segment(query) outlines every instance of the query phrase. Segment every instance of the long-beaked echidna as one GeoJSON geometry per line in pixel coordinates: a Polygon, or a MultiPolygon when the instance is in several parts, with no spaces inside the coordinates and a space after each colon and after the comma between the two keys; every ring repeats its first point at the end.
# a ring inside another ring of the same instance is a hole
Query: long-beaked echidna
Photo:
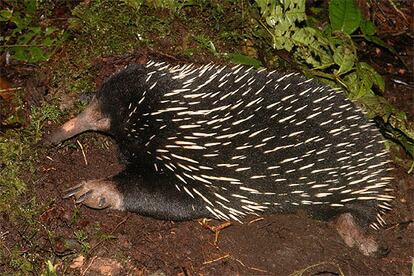
{"type": "Polygon", "coordinates": [[[391,208],[390,202],[394,196],[389,194],[389,157],[383,146],[380,133],[355,105],[336,90],[306,78],[297,73],[285,73],[248,69],[241,66],[228,67],[209,64],[204,66],[186,65],[173,66],[151,61],[144,65],[131,65],[105,82],[85,111],[59,129],[48,139],[55,144],[87,130],[99,130],[110,134],[116,141],[122,154],[128,162],[124,171],[110,178],[86,182],[74,188],[69,194],[77,197],[78,201],[95,208],[111,207],[163,219],[181,220],[203,217],[236,220],[245,215],[263,212],[289,213],[301,208],[317,218],[326,219],[341,213],[351,213],[362,223],[377,228],[384,223],[381,214],[391,208]]]}

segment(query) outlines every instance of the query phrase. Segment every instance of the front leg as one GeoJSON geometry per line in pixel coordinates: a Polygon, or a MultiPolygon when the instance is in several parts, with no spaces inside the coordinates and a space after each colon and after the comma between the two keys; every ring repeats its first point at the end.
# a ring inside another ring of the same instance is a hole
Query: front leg
{"type": "Polygon", "coordinates": [[[75,196],[77,203],[82,203],[91,208],[100,209],[108,208],[129,211],[159,219],[172,220],[188,220],[205,217],[210,217],[210,214],[206,208],[201,198],[193,198],[186,193],[177,190],[174,183],[177,180],[166,175],[149,173],[133,167],[127,167],[127,169],[115,176],[108,178],[84,182],[68,190],[66,197],[75,196]]]}
{"type": "Polygon", "coordinates": [[[64,198],[68,198],[74,196],[76,199],[75,203],[81,203],[91,208],[96,209],[102,209],[109,208],[119,210],[124,210],[123,204],[124,200],[123,196],[118,190],[115,183],[110,179],[95,179],[97,180],[83,181],[77,185],[66,190],[65,193],[64,198]]]}

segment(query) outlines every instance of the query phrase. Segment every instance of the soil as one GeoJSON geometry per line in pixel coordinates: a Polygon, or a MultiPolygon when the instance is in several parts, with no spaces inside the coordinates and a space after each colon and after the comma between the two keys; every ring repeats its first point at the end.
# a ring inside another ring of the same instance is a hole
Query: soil
{"type": "MultiPolygon", "coordinates": [[[[411,275],[414,253],[414,177],[396,165],[393,173],[396,196],[393,210],[386,216],[387,226],[383,229],[369,233],[385,247],[381,256],[369,257],[362,255],[357,249],[346,247],[331,223],[310,219],[305,214],[281,215],[271,215],[245,218],[243,224],[235,223],[221,230],[215,243],[216,234],[206,225],[217,226],[224,222],[211,220],[207,222],[199,221],[177,222],[156,220],[132,213],[109,210],[96,211],[75,203],[73,199],[64,199],[65,190],[84,180],[108,177],[123,169],[118,159],[117,149],[111,140],[98,134],[88,133],[73,139],[62,147],[43,149],[44,154],[38,157],[35,171],[24,176],[29,184],[28,189],[21,201],[29,204],[35,197],[37,204],[44,206],[41,213],[32,217],[38,227],[21,229],[18,218],[11,218],[7,212],[0,213],[0,241],[6,252],[6,262],[0,260],[0,273],[9,273],[8,263],[14,253],[10,250],[18,245],[20,255],[51,261],[59,275],[276,275],[411,275]]],[[[412,71],[399,70],[403,65],[383,53],[378,53],[378,47],[368,47],[364,49],[375,69],[389,68],[380,72],[388,78],[385,98],[407,113],[410,118],[414,118],[412,71]]],[[[139,55],[100,58],[94,61],[93,70],[97,71],[96,82],[97,88],[106,77],[131,62],[143,62],[152,57],[174,62],[186,61],[175,57],[170,53],[164,53],[161,46],[154,54],[143,48],[139,55]]],[[[25,101],[41,102],[47,88],[47,79],[36,76],[27,78],[28,87],[33,79],[46,79],[31,87],[37,87],[38,93],[29,87],[30,95],[42,95],[25,101]]],[[[414,53],[410,37],[391,37],[391,41],[406,41],[397,45],[407,51],[404,60],[412,62],[414,53]]],[[[19,74],[12,72],[9,78],[15,85],[19,74]]],[[[208,62],[207,58],[203,57],[198,62],[208,62]]],[[[57,127],[51,124],[50,129],[57,127]]]]}
{"type": "MultiPolygon", "coordinates": [[[[246,218],[243,224],[235,223],[219,232],[217,243],[215,245],[215,234],[199,221],[177,222],[156,220],[131,213],[107,210],[96,211],[74,203],[73,199],[62,199],[65,189],[77,184],[81,181],[109,176],[123,169],[118,160],[116,147],[109,139],[99,138],[92,134],[85,134],[76,140],[76,145],[82,145],[83,151],[79,146],[75,149],[64,148],[52,149],[38,161],[36,174],[43,176],[31,189],[30,197],[34,196],[48,207],[37,219],[41,221],[42,228],[32,235],[45,255],[56,256],[57,271],[62,274],[103,275],[149,274],[154,275],[193,275],[197,274],[216,275],[286,275],[303,270],[304,275],[393,275],[410,275],[414,245],[414,225],[413,221],[414,207],[414,179],[398,168],[394,173],[397,180],[397,198],[393,211],[385,217],[389,225],[384,229],[370,233],[388,249],[385,255],[380,257],[366,257],[357,250],[346,246],[330,223],[310,219],[302,214],[292,215],[274,215],[246,218]],[[88,238],[89,249],[83,259],[79,264],[79,256],[72,253],[80,251],[81,244],[74,233],[83,232],[88,238]]],[[[9,232],[7,243],[10,247],[16,243],[24,244],[30,241],[20,240],[24,233],[10,225],[5,224],[9,232]]],[[[220,225],[220,221],[209,221],[209,225],[220,225]]]]}

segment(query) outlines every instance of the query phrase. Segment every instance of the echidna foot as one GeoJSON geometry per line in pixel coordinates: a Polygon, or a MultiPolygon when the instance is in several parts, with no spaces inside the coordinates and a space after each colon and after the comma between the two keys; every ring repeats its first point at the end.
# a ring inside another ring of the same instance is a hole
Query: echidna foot
{"type": "Polygon", "coordinates": [[[108,208],[122,210],[123,208],[123,196],[117,189],[113,182],[107,179],[97,179],[99,180],[84,181],[77,185],[66,190],[65,193],[64,198],[68,198],[74,196],[76,199],[75,203],[81,203],[91,208],[98,209],[103,209],[108,208]]]}
{"type": "Polygon", "coordinates": [[[371,256],[375,254],[379,253],[379,249],[381,249],[378,244],[374,239],[374,238],[366,234],[364,230],[357,224],[353,216],[349,213],[344,213],[337,218],[335,222],[335,227],[347,246],[352,247],[357,247],[361,253],[367,256],[371,256]]]}

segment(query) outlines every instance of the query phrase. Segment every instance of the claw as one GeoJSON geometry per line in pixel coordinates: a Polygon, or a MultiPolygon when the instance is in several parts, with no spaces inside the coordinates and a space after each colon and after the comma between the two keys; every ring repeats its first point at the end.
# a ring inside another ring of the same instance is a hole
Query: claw
{"type": "Polygon", "coordinates": [[[76,199],[75,203],[78,204],[83,202],[91,196],[93,192],[93,190],[88,190],[87,192],[81,195],[76,199]]]}
{"type": "Polygon", "coordinates": [[[68,189],[65,192],[64,198],[66,199],[75,196],[75,204],[83,204],[89,207],[96,209],[101,209],[108,208],[122,210],[123,208],[123,196],[118,190],[115,184],[111,180],[103,179],[97,179],[99,180],[84,181],[79,184],[68,189]]]}
{"type": "Polygon", "coordinates": [[[82,189],[86,182],[84,181],[81,182],[81,183],[70,188],[64,191],[64,194],[66,194],[62,197],[65,199],[67,199],[75,195],[82,189]]]}
{"type": "Polygon", "coordinates": [[[102,197],[99,199],[98,208],[105,208],[103,207],[107,206],[107,201],[105,197],[102,197]]]}

